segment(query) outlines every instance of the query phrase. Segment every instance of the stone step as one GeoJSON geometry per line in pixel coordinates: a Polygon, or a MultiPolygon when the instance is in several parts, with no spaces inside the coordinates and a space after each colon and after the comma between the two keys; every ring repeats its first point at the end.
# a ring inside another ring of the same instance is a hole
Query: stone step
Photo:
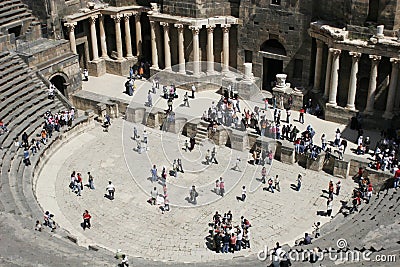
{"type": "Polygon", "coordinates": [[[23,194],[22,191],[22,173],[20,173],[22,170],[24,165],[23,160],[23,156],[21,152],[20,152],[18,156],[12,161],[9,174],[9,183],[10,189],[13,195],[14,200],[22,215],[25,215],[29,213],[29,206],[25,199],[23,194]]]}
{"type": "Polygon", "coordinates": [[[1,168],[1,185],[0,189],[2,202],[5,209],[5,212],[20,215],[21,213],[18,207],[15,202],[11,189],[9,185],[9,177],[8,173],[10,168],[11,162],[11,157],[10,153],[7,153],[3,160],[1,168]]]}
{"type": "Polygon", "coordinates": [[[19,59],[13,56],[9,56],[4,58],[4,62],[1,62],[0,69],[1,70],[0,75],[3,75],[3,71],[10,67],[19,63],[19,59]]]}
{"type": "Polygon", "coordinates": [[[32,16],[32,14],[28,12],[28,10],[24,7],[20,7],[16,9],[15,9],[2,13],[0,13],[0,26],[1,24],[4,28],[4,25],[10,22],[18,21],[21,17],[27,17],[32,16]]]}
{"type": "Polygon", "coordinates": [[[46,98],[48,96],[42,90],[36,90],[40,88],[36,85],[37,86],[29,86],[25,89],[23,84],[27,85],[31,83],[30,81],[26,81],[21,84],[22,89],[20,90],[15,94],[13,94],[0,103],[0,118],[5,118],[10,115],[13,111],[15,109],[23,105],[32,101],[36,98],[42,97],[42,99],[46,98]]]}
{"type": "Polygon", "coordinates": [[[12,10],[15,11],[22,9],[26,9],[26,6],[24,4],[20,3],[16,2],[18,3],[16,3],[12,5],[8,5],[0,6],[0,18],[8,15],[3,15],[12,10]]]}
{"type": "Polygon", "coordinates": [[[0,2],[0,7],[1,7],[17,4],[22,2],[19,0],[10,0],[8,1],[4,1],[0,2]]]}
{"type": "Polygon", "coordinates": [[[27,78],[27,72],[25,69],[21,69],[20,67],[15,66],[12,68],[15,68],[11,74],[6,77],[2,77],[1,81],[0,82],[1,85],[0,90],[0,94],[4,93],[6,90],[4,89],[7,89],[8,91],[9,86],[9,82],[13,81],[19,77],[20,76],[24,76],[22,77],[27,78]],[[17,69],[18,67],[18,71],[17,69]]]}
{"type": "Polygon", "coordinates": [[[23,129],[29,128],[29,123],[33,122],[42,117],[45,111],[49,109],[54,108],[55,103],[52,103],[52,100],[47,99],[42,101],[30,108],[23,107],[19,109],[18,116],[14,117],[8,127],[9,132],[0,137],[0,141],[3,140],[3,147],[10,147],[13,143],[13,139],[20,136],[23,132],[23,129]],[[12,137],[9,137],[11,134],[12,133],[12,137]]]}

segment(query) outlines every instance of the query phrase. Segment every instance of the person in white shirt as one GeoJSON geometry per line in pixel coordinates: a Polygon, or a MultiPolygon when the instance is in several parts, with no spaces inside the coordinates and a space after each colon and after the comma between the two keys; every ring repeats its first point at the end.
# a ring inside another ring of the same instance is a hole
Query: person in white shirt
{"type": "Polygon", "coordinates": [[[194,84],[193,84],[191,88],[192,92],[192,96],[190,96],[194,99],[195,98],[195,94],[196,88],[194,84]]]}
{"type": "Polygon", "coordinates": [[[158,192],[156,187],[155,186],[151,192],[150,191],[151,199],[151,204],[154,205],[156,204],[157,196],[158,196],[158,192]]]}
{"type": "Polygon", "coordinates": [[[236,198],[239,202],[239,200],[244,202],[246,198],[246,188],[244,185],[242,188],[242,194],[241,196],[237,196],[236,198]]]}
{"type": "Polygon", "coordinates": [[[110,200],[113,200],[114,199],[115,187],[110,180],[109,183],[106,188],[106,192],[107,190],[109,194],[109,196],[108,196],[110,200]]]}

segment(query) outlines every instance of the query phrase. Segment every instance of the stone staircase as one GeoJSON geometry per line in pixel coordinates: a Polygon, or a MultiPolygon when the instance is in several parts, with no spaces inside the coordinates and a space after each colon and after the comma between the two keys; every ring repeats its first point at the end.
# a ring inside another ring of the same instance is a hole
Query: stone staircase
{"type": "Polygon", "coordinates": [[[197,126],[197,132],[195,136],[196,145],[197,144],[202,145],[203,141],[206,139],[208,139],[208,133],[207,126],[208,128],[208,123],[204,121],[200,121],[200,122],[197,126]]]}
{"type": "Polygon", "coordinates": [[[32,25],[36,26],[38,22],[36,18],[32,15],[32,11],[28,9],[27,5],[26,5],[20,0],[2,0],[0,3],[0,31],[2,32],[6,31],[12,27],[21,26],[21,35],[25,35],[28,32],[32,32],[32,25]]]}

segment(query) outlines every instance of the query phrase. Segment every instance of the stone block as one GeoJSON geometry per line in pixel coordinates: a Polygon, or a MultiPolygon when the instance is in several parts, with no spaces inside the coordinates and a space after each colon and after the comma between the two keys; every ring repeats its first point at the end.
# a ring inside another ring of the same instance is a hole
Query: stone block
{"type": "Polygon", "coordinates": [[[322,171],[322,170],[324,166],[325,152],[321,152],[317,157],[315,160],[311,159],[312,158],[307,158],[307,164],[306,168],[311,170],[318,171],[316,172],[322,171]]]}
{"type": "Polygon", "coordinates": [[[228,142],[229,138],[229,133],[225,127],[219,126],[218,126],[217,130],[212,139],[214,143],[221,146],[225,146],[228,142]]]}
{"type": "Polygon", "coordinates": [[[333,174],[335,177],[346,178],[348,177],[350,168],[350,161],[342,160],[337,159],[339,158],[335,158],[333,173],[333,174]]]}
{"type": "Polygon", "coordinates": [[[244,151],[248,148],[248,137],[247,133],[243,131],[233,130],[232,130],[229,136],[230,136],[230,140],[231,148],[235,150],[244,151]]]}
{"type": "Polygon", "coordinates": [[[137,58],[133,57],[135,58],[125,59],[120,61],[116,60],[109,59],[105,60],[106,64],[106,69],[107,73],[108,73],[121,76],[128,76],[129,74],[130,66],[135,65],[137,62],[137,58]]]}
{"type": "Polygon", "coordinates": [[[146,113],[146,109],[144,108],[136,108],[128,106],[126,110],[125,117],[127,121],[137,123],[142,123],[144,120],[146,113]]]}
{"type": "Polygon", "coordinates": [[[352,117],[356,115],[357,111],[353,111],[339,106],[335,106],[329,105],[327,104],[325,108],[325,120],[332,121],[338,123],[347,125],[349,124],[352,117]]]}
{"type": "Polygon", "coordinates": [[[159,119],[159,115],[158,111],[154,110],[151,110],[148,114],[146,118],[146,126],[153,128],[159,128],[160,126],[159,119]]]}
{"type": "Polygon", "coordinates": [[[105,60],[101,59],[100,59],[96,61],[89,61],[87,66],[88,70],[90,76],[94,76],[97,77],[104,75],[106,72],[106,64],[105,60]]]}
{"type": "Polygon", "coordinates": [[[280,158],[281,162],[288,164],[294,164],[295,160],[295,149],[293,145],[291,143],[287,142],[282,142],[282,144],[280,148],[280,158]]]}

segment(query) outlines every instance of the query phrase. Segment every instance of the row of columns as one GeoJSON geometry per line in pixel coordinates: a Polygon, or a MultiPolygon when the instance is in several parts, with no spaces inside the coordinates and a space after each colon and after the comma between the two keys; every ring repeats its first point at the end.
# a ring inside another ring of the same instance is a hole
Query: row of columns
{"type": "MultiPolygon", "coordinates": [[[[140,57],[142,53],[141,49],[142,39],[141,31],[140,14],[139,12],[134,12],[130,13],[110,15],[114,21],[115,25],[116,46],[117,50],[117,59],[122,60],[124,59],[123,55],[121,25],[121,19],[124,18],[125,34],[126,57],[129,58],[133,57],[131,36],[130,25],[130,18],[133,14],[135,17],[136,41],[137,52],[136,56],[140,57]]],[[[90,32],[91,40],[91,46],[93,54],[92,61],[96,61],[99,60],[98,44],[97,40],[96,23],[97,18],[99,18],[100,45],[101,49],[101,58],[107,59],[108,57],[107,51],[106,34],[104,22],[104,15],[101,14],[99,15],[89,17],[90,32]]],[[[74,29],[78,22],[73,22],[71,23],[65,23],[69,31],[69,38],[72,52],[77,54],[75,33],[74,29]]]]}
{"type": "MultiPolygon", "coordinates": [[[[200,26],[189,26],[193,37],[193,75],[200,75],[200,49],[199,34],[202,27],[200,26]]],[[[207,73],[214,73],[214,30],[217,25],[206,25],[207,33],[207,73]]],[[[172,24],[177,28],[178,34],[178,51],[179,73],[186,73],[185,65],[184,42],[184,33],[185,25],[177,23],[179,24],[172,24]]],[[[171,68],[171,56],[170,37],[169,33],[170,27],[170,23],[166,22],[160,22],[160,26],[163,26],[164,38],[164,55],[165,69],[170,70],[171,68]]],[[[157,42],[159,37],[158,32],[158,25],[156,21],[150,21],[151,29],[152,62],[153,63],[152,68],[159,69],[158,60],[157,42]]],[[[228,24],[221,25],[223,32],[223,71],[228,71],[229,67],[229,33],[230,25],[228,24]]]]}
{"type": "MultiPolygon", "coordinates": [[[[328,54],[326,73],[325,83],[324,98],[328,98],[328,105],[335,106],[337,105],[336,100],[337,96],[339,68],[340,68],[340,55],[342,51],[340,49],[330,48],[328,54]]],[[[396,92],[398,81],[399,65],[400,59],[396,58],[391,58],[390,61],[392,64],[392,70],[390,78],[389,90],[387,98],[385,114],[383,114],[383,118],[390,119],[393,117],[393,112],[395,108],[399,108],[396,99],[400,100],[400,92],[396,92]]],[[[366,107],[364,113],[370,115],[374,114],[374,107],[377,87],[378,67],[381,57],[377,55],[369,55],[371,62],[371,67],[368,94],[366,107]]],[[[350,110],[355,110],[355,102],[357,86],[357,77],[359,61],[362,53],[349,51],[352,61],[350,77],[348,95],[346,108],[350,110]]],[[[324,43],[317,39],[317,45],[315,69],[314,84],[314,91],[318,91],[320,87],[322,65],[323,47],[324,43]]]]}

